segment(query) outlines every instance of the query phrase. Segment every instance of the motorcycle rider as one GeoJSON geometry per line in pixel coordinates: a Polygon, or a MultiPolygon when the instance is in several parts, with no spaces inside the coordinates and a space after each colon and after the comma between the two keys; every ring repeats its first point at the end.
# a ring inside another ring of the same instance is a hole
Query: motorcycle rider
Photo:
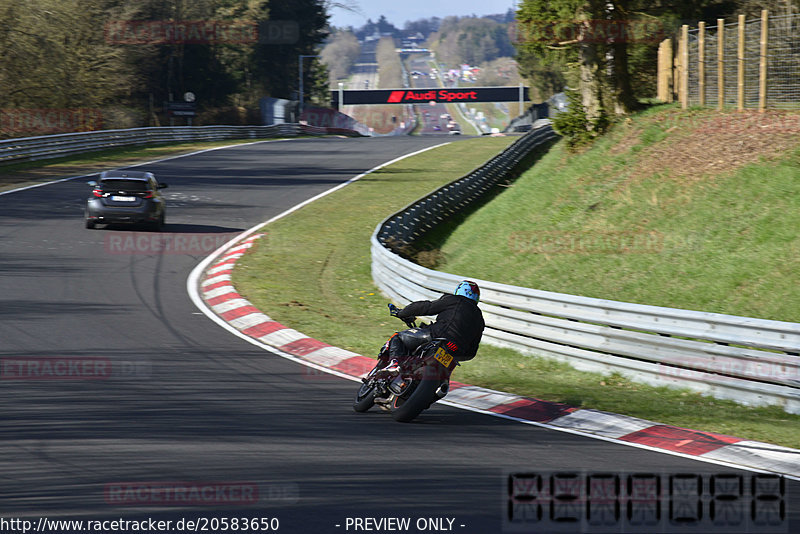
{"type": "Polygon", "coordinates": [[[391,313],[401,319],[412,318],[419,316],[436,315],[436,320],[432,324],[422,327],[408,329],[397,333],[387,342],[390,361],[385,369],[391,373],[399,370],[398,360],[410,354],[419,346],[435,338],[444,338],[448,340],[448,347],[457,361],[469,361],[476,355],[485,325],[481,311],[477,304],[480,296],[480,289],[474,281],[464,280],[458,284],[453,294],[445,294],[435,301],[422,300],[411,303],[402,310],[391,306],[391,313]]]}

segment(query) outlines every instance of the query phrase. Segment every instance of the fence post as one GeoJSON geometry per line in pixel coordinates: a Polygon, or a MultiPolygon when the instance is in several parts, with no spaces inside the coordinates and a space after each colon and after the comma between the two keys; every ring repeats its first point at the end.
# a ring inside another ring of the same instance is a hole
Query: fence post
{"type": "Polygon", "coordinates": [[[668,38],[665,47],[665,56],[667,63],[668,70],[667,71],[667,85],[668,97],[667,102],[670,103],[674,102],[676,93],[676,89],[675,85],[676,81],[676,73],[673,67],[675,60],[675,44],[673,38],[668,38]]]}
{"type": "Polygon", "coordinates": [[[768,40],[768,10],[764,9],[761,14],[760,58],[759,63],[759,100],[758,107],[760,114],[766,111],[767,88],[767,62],[768,40]]]}
{"type": "Polygon", "coordinates": [[[664,41],[660,41],[657,54],[657,74],[656,95],[657,99],[662,102],[666,101],[664,97],[664,73],[663,69],[664,63],[664,41]]]}
{"type": "Polygon", "coordinates": [[[666,39],[659,44],[658,61],[658,75],[657,96],[662,102],[669,103],[673,101],[672,84],[673,61],[672,52],[672,39],[666,39]]]}
{"type": "Polygon", "coordinates": [[[678,101],[679,99],[679,93],[681,76],[680,67],[681,56],[680,45],[680,36],[676,35],[674,43],[672,43],[673,47],[672,52],[672,66],[671,73],[672,85],[671,89],[672,91],[671,102],[678,101]]]}
{"type": "Polygon", "coordinates": [[[705,21],[699,21],[698,40],[698,77],[699,103],[700,107],[705,106],[705,64],[704,66],[705,58],[705,21]]]}
{"type": "Polygon", "coordinates": [[[688,72],[689,68],[688,53],[688,25],[682,25],[681,31],[680,56],[681,57],[680,64],[681,75],[680,82],[679,98],[683,109],[688,108],[688,72]]]}
{"type": "Polygon", "coordinates": [[[717,19],[718,35],[717,65],[718,73],[718,110],[724,110],[725,88],[724,63],[724,19],[719,18],[717,19]]]}
{"type": "Polygon", "coordinates": [[[737,81],[737,111],[744,111],[744,98],[745,76],[745,15],[739,15],[738,20],[738,45],[737,58],[738,62],[737,81]]]}

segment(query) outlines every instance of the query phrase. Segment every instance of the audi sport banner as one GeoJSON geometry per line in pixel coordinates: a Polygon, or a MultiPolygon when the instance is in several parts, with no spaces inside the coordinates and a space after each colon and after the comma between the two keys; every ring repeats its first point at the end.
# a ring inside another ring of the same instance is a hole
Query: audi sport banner
{"type": "MultiPolygon", "coordinates": [[[[479,88],[422,89],[352,90],[343,91],[343,105],[382,104],[423,104],[431,102],[443,103],[498,102],[517,102],[520,98],[520,87],[483,87],[479,88]]],[[[339,91],[331,91],[332,99],[332,106],[337,107],[339,98],[339,91]]],[[[522,99],[528,101],[528,87],[522,87],[522,99]]]]}

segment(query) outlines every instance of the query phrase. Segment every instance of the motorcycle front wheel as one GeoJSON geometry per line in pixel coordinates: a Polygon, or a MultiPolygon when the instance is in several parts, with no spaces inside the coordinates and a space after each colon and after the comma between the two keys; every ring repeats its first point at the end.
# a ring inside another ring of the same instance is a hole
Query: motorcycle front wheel
{"type": "Polygon", "coordinates": [[[361,413],[367,411],[375,404],[376,388],[374,384],[370,382],[362,383],[356,395],[356,398],[353,405],[353,409],[357,412],[361,413]]]}

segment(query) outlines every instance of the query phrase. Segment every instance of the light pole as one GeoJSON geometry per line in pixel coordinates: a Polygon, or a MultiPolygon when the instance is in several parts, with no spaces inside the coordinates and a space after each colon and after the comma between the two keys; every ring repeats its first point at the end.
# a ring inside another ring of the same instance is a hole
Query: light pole
{"type": "MultiPolygon", "coordinates": [[[[303,111],[304,103],[304,93],[303,70],[303,59],[308,58],[321,57],[318,55],[299,55],[299,115],[302,115],[303,111]]],[[[300,120],[298,116],[298,121],[300,120]]]]}

